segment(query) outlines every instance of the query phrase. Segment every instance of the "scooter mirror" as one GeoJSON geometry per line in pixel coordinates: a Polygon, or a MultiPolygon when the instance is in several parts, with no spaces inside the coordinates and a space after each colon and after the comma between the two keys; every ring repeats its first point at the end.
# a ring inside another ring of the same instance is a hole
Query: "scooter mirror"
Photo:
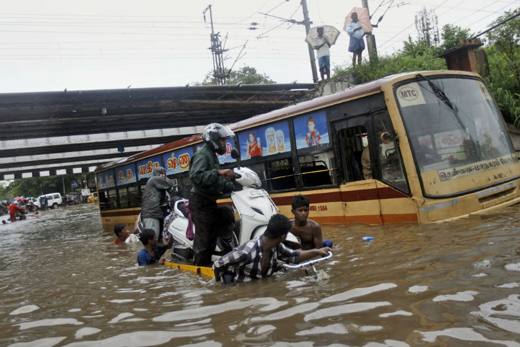
{"type": "Polygon", "coordinates": [[[237,149],[236,148],[232,148],[231,153],[231,157],[236,160],[238,160],[240,157],[240,155],[237,149]]]}

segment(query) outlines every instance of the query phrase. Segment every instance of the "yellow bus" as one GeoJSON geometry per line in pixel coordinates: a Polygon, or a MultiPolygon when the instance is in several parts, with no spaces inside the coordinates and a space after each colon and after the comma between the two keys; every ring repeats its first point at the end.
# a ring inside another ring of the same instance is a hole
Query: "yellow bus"
{"type": "MultiPolygon", "coordinates": [[[[263,185],[283,214],[291,217],[290,199],[297,194],[304,194],[311,200],[311,218],[320,223],[351,223],[384,224],[406,222],[432,223],[511,205],[520,202],[520,166],[500,112],[489,91],[478,75],[459,71],[424,71],[390,76],[329,95],[306,101],[229,125],[236,136],[227,143],[228,152],[218,158],[223,168],[238,165],[230,155],[231,148],[238,148],[242,164],[256,171],[262,179],[263,185]]],[[[187,198],[191,188],[188,173],[191,155],[204,144],[199,134],[96,168],[96,175],[101,216],[104,224],[134,223],[140,211],[140,200],[144,186],[154,167],[164,166],[169,177],[177,179],[183,196],[187,198]]],[[[228,198],[218,203],[231,203],[228,198]]]]}

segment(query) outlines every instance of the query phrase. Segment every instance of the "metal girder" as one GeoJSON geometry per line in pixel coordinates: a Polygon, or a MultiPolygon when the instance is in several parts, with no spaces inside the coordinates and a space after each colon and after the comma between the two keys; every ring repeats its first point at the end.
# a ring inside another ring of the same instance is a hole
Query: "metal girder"
{"type": "Polygon", "coordinates": [[[36,174],[47,168],[53,173],[74,168],[84,170],[108,161],[127,156],[201,132],[205,125],[212,122],[232,123],[294,103],[305,96],[312,84],[199,86],[105,90],[0,94],[0,179],[36,174]],[[122,148],[126,149],[122,154],[117,150],[122,148]]]}

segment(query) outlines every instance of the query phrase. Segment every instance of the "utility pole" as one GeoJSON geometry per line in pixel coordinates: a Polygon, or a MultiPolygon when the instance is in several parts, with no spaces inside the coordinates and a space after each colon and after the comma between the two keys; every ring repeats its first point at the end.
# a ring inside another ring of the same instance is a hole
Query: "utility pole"
{"type": "MultiPolygon", "coordinates": [[[[314,48],[309,44],[308,45],[309,54],[313,78],[313,82],[316,83],[318,82],[318,76],[317,72],[315,59],[314,48]]],[[[305,26],[306,32],[306,36],[309,34],[311,21],[310,21],[308,12],[307,1],[303,0],[301,1],[304,19],[303,23],[305,26]]]]}
{"type": "Polygon", "coordinates": [[[434,10],[428,10],[424,9],[416,14],[415,19],[416,28],[418,33],[419,39],[425,42],[427,46],[436,46],[440,43],[437,17],[434,10]]]}
{"type": "MultiPolygon", "coordinates": [[[[378,58],[377,57],[377,50],[376,46],[375,37],[372,33],[366,35],[369,57],[370,60],[378,58]]],[[[366,8],[368,14],[370,19],[370,14],[368,4],[368,0],[361,0],[362,4],[362,7],[366,8]]]]}
{"type": "Polygon", "coordinates": [[[223,53],[228,50],[224,50],[222,47],[222,44],[219,37],[220,33],[215,34],[214,31],[212,15],[212,5],[208,5],[203,12],[204,18],[205,21],[205,13],[209,10],[210,14],[211,28],[211,36],[210,34],[211,42],[211,49],[213,57],[213,68],[215,80],[217,85],[224,85],[225,81],[228,76],[225,70],[224,64],[223,53]]]}

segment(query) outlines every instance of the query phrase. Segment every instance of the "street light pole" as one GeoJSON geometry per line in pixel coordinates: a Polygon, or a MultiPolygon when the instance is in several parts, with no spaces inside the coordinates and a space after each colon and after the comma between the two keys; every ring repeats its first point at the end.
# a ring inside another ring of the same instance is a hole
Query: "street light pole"
{"type": "MultiPolygon", "coordinates": [[[[313,82],[316,83],[318,82],[318,77],[315,60],[314,48],[309,44],[308,43],[308,47],[309,53],[311,66],[313,78],[313,82]]],[[[306,36],[309,34],[311,21],[310,21],[308,12],[307,1],[303,0],[301,1],[304,19],[304,23],[306,31],[306,36]]]]}
{"type": "MultiPolygon", "coordinates": [[[[375,40],[375,36],[371,33],[370,33],[366,35],[369,57],[370,60],[375,59],[377,59],[377,50],[375,40]]],[[[367,13],[370,19],[370,14],[368,6],[368,0],[361,0],[362,4],[362,8],[363,7],[367,9],[367,13]]]]}

